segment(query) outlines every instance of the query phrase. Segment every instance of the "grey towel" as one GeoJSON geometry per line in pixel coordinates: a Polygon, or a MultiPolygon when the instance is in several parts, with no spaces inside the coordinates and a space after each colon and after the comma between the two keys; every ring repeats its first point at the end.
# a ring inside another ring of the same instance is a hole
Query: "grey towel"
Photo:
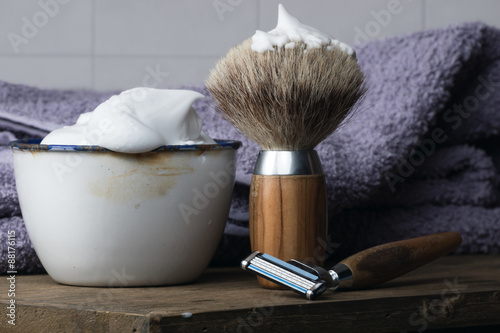
{"type": "MultiPolygon", "coordinates": [[[[500,155],[498,145],[500,126],[500,31],[480,23],[469,23],[436,30],[426,31],[356,46],[359,62],[367,78],[368,94],[342,127],[317,147],[326,174],[329,209],[329,228],[332,242],[340,244],[334,256],[341,257],[363,248],[384,242],[436,232],[454,230],[463,234],[464,242],[458,253],[499,253],[500,207],[498,200],[500,155]]],[[[87,91],[67,91],[45,90],[0,82],[0,129],[14,132],[18,137],[39,136],[56,127],[73,123],[79,114],[91,110],[112,94],[87,91]]],[[[208,98],[195,104],[198,113],[204,120],[205,132],[215,138],[241,139],[243,146],[239,152],[235,187],[230,215],[224,238],[214,259],[214,264],[235,264],[249,251],[248,232],[248,195],[251,173],[260,147],[244,137],[214,112],[208,98]]],[[[11,204],[2,206],[0,217],[12,222],[12,216],[19,216],[10,178],[2,191],[2,198],[11,198],[11,204]]],[[[11,177],[12,168],[7,160],[0,169],[5,180],[11,177]]],[[[27,260],[24,268],[27,272],[38,264],[27,260]]],[[[202,86],[189,88],[208,94],[202,86]]],[[[16,219],[18,231],[23,233],[20,219],[16,219]]],[[[26,257],[34,258],[26,248],[26,257]]]]}
{"type": "MultiPolygon", "coordinates": [[[[13,165],[12,162],[12,152],[5,146],[0,146],[0,218],[16,216],[20,216],[20,209],[16,190],[15,186],[13,165]]],[[[14,137],[11,135],[5,135],[6,137],[10,138],[14,137]]]]}

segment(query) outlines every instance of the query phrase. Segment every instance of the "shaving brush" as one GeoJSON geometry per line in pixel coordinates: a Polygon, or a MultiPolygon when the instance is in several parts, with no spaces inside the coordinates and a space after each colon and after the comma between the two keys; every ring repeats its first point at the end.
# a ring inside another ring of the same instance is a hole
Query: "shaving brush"
{"type": "MultiPolygon", "coordinates": [[[[252,250],[267,253],[282,260],[303,259],[322,265],[324,258],[327,230],[327,205],[324,175],[318,155],[314,148],[338,127],[364,92],[363,82],[364,78],[355,58],[337,46],[312,48],[299,41],[291,48],[274,46],[274,51],[254,52],[251,47],[253,40],[249,39],[230,50],[226,56],[219,61],[208,77],[206,85],[215,100],[222,115],[244,135],[258,143],[262,149],[257,159],[251,182],[249,205],[250,220],[249,224],[252,250]]],[[[260,285],[267,288],[280,288],[276,284],[259,278],[260,285]]]]}

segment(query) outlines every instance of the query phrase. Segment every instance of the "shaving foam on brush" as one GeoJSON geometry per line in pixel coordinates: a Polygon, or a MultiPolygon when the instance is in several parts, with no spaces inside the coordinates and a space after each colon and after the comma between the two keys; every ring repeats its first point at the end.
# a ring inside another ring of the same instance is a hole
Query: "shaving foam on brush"
{"type": "MultiPolygon", "coordinates": [[[[268,33],[259,31],[250,39],[230,50],[211,72],[206,84],[224,117],[245,135],[259,144],[262,149],[258,157],[252,177],[250,192],[250,233],[252,250],[266,253],[285,261],[292,259],[309,259],[322,266],[326,241],[327,215],[327,205],[324,175],[318,155],[314,148],[338,127],[364,92],[363,75],[359,68],[352,48],[302,23],[287,13],[280,4],[278,26],[268,33]]],[[[259,278],[261,286],[269,288],[279,288],[275,283],[259,278]]]]}

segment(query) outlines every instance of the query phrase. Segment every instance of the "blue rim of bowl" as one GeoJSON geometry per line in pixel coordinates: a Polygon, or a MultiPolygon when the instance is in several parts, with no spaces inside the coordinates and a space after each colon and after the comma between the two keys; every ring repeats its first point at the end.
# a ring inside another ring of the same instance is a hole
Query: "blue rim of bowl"
{"type": "MultiPolygon", "coordinates": [[[[43,140],[41,139],[32,139],[28,140],[18,140],[9,142],[9,146],[14,150],[41,151],[73,151],[96,152],[115,152],[106,148],[94,145],[43,145],[39,143],[43,140]]],[[[214,139],[217,144],[204,144],[182,145],[165,145],[150,151],[152,152],[163,151],[187,151],[210,150],[237,149],[242,146],[240,141],[230,140],[224,140],[214,139]]]]}

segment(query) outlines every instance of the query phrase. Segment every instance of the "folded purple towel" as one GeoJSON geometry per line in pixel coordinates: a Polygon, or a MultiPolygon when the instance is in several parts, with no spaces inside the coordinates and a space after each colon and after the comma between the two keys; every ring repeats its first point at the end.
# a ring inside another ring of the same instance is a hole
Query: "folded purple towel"
{"type": "Polygon", "coordinates": [[[24,224],[21,217],[17,216],[11,217],[4,217],[0,219],[0,241],[2,245],[1,248],[0,259],[2,263],[0,266],[2,270],[0,274],[6,274],[6,272],[12,270],[8,268],[8,256],[7,243],[9,232],[15,231],[15,246],[14,244],[15,252],[15,269],[18,273],[31,274],[42,273],[45,271],[33,248],[24,224]]]}
{"type": "Polygon", "coordinates": [[[31,137],[42,137],[51,131],[64,125],[74,124],[81,113],[91,111],[98,105],[107,99],[112,94],[85,90],[46,90],[33,87],[0,81],[0,130],[5,130],[17,134],[18,139],[24,136],[31,137]]]}
{"type": "MultiPolygon", "coordinates": [[[[326,174],[331,240],[340,244],[336,256],[343,256],[371,245],[436,232],[454,230],[463,234],[464,242],[458,253],[500,253],[500,205],[499,201],[500,149],[496,143],[500,134],[500,31],[480,23],[469,23],[442,29],[426,31],[364,44],[356,47],[359,62],[367,78],[368,93],[345,124],[317,147],[326,174]]],[[[18,137],[39,136],[54,128],[74,123],[78,114],[91,110],[112,94],[87,91],[67,91],[45,90],[0,82],[0,131],[13,131],[18,137]]],[[[248,232],[248,196],[250,179],[259,148],[216,114],[208,97],[194,105],[204,124],[207,134],[216,138],[229,138],[243,141],[243,147],[239,150],[236,181],[231,211],[224,238],[214,259],[215,264],[235,264],[249,251],[248,232]]],[[[6,160],[0,164],[0,178],[5,180],[0,195],[11,203],[0,206],[0,217],[23,232],[20,218],[14,221],[20,225],[15,226],[12,217],[19,215],[15,193],[13,189],[11,163],[6,160]]],[[[25,271],[38,267],[36,261],[26,260],[25,271]]],[[[184,87],[199,91],[208,96],[208,92],[202,87],[184,87]]],[[[26,257],[33,259],[32,253],[27,250],[26,257]]]]}
{"type": "Polygon", "coordinates": [[[458,232],[462,235],[463,240],[462,245],[456,252],[462,254],[498,254],[500,246],[500,208],[489,208],[474,206],[456,206],[450,205],[444,206],[427,205],[414,207],[361,210],[349,210],[336,216],[337,222],[331,232],[331,241],[341,245],[335,255],[340,258],[363,249],[383,243],[415,236],[450,230],[458,232]]]}
{"type": "Polygon", "coordinates": [[[8,148],[0,146],[0,219],[7,217],[18,216],[21,214],[16,190],[15,186],[13,165],[12,162],[12,152],[8,148]]]}

